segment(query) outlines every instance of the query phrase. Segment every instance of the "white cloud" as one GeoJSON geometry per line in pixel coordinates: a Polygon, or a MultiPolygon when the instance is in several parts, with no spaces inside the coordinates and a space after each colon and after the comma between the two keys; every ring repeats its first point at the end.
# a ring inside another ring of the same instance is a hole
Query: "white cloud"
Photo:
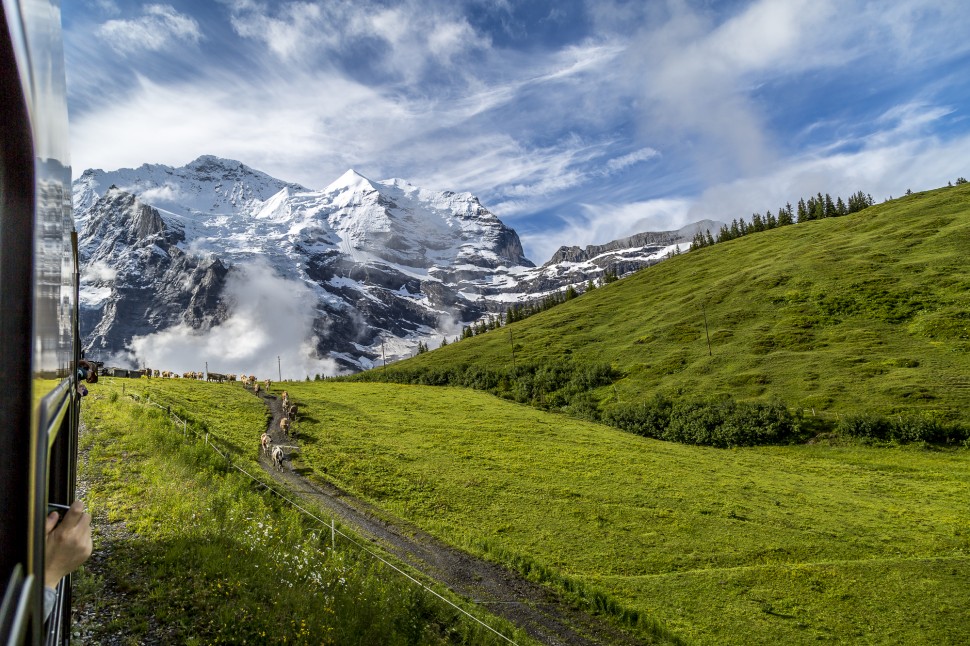
{"type": "Polygon", "coordinates": [[[160,201],[167,202],[175,202],[181,197],[177,187],[172,184],[165,184],[165,185],[142,190],[140,187],[122,187],[126,192],[135,193],[139,195],[141,201],[148,204],[155,204],[160,201]]]}
{"type": "Polygon", "coordinates": [[[339,369],[336,362],[316,356],[313,324],[315,299],[311,290],[304,283],[285,279],[275,274],[267,263],[258,263],[230,273],[226,288],[233,309],[228,319],[206,331],[199,331],[182,324],[151,335],[133,338],[129,349],[135,364],[179,372],[204,370],[206,363],[212,372],[250,374],[276,379],[281,371],[284,379],[300,379],[317,374],[335,375],[339,369]]]}
{"type": "Polygon", "coordinates": [[[615,158],[609,160],[606,165],[605,170],[608,175],[625,169],[636,164],[659,156],[660,152],[653,148],[646,147],[631,153],[615,158]]]}
{"type": "Polygon", "coordinates": [[[820,192],[845,197],[860,190],[871,194],[877,202],[892,196],[901,196],[908,188],[916,191],[936,188],[957,177],[970,165],[970,134],[944,142],[931,137],[895,141],[888,145],[867,148],[853,153],[830,154],[817,157],[810,154],[799,157],[770,174],[741,179],[709,188],[691,206],[689,217],[692,221],[706,218],[730,220],[736,217],[750,218],[751,213],[777,209],[788,201],[794,203],[801,197],[808,197],[820,192]]]}
{"type": "Polygon", "coordinates": [[[523,245],[528,249],[529,257],[538,263],[545,262],[561,246],[585,246],[605,243],[641,232],[675,230],[688,223],[691,200],[675,198],[649,200],[640,202],[617,204],[604,203],[579,205],[580,213],[562,215],[565,226],[535,234],[522,236],[523,245]]]}
{"type": "Polygon", "coordinates": [[[811,151],[791,158],[773,167],[770,172],[712,184],[697,195],[623,203],[582,204],[576,207],[563,206],[559,214],[564,225],[521,236],[527,255],[536,262],[545,262],[560,246],[598,244],[646,231],[674,230],[690,223],[705,219],[725,221],[742,218],[750,221],[752,213],[776,212],[779,207],[822,192],[845,198],[860,190],[871,194],[877,202],[904,194],[907,189],[918,191],[939,187],[961,175],[966,177],[970,162],[970,134],[944,141],[927,135],[911,136],[915,130],[898,124],[911,122],[924,123],[930,116],[948,113],[950,109],[921,105],[905,105],[887,112],[886,129],[862,140],[863,147],[853,152],[811,151]]]}
{"type": "Polygon", "coordinates": [[[264,43],[281,60],[311,68],[332,56],[346,53],[363,41],[372,40],[380,42],[384,48],[372,48],[367,57],[358,62],[394,75],[410,83],[418,80],[429,65],[453,67],[457,59],[469,53],[484,51],[491,43],[488,37],[478,33],[463,16],[457,15],[447,5],[429,6],[420,2],[405,2],[397,6],[374,6],[370,4],[337,0],[325,3],[299,2],[265,3],[252,0],[224,0],[231,13],[231,24],[238,35],[264,43]]]}
{"type": "Polygon", "coordinates": [[[365,87],[331,74],[317,77],[300,76],[302,92],[295,94],[287,90],[290,80],[267,81],[261,94],[252,93],[241,79],[214,77],[197,84],[164,85],[139,77],[127,96],[114,97],[99,108],[75,117],[71,128],[73,159],[75,169],[136,167],[146,162],[181,165],[204,153],[236,159],[283,179],[321,188],[352,166],[361,167],[360,159],[379,158],[379,146],[391,146],[409,133],[397,130],[394,120],[401,107],[365,87]],[[321,103],[320,96],[331,97],[321,103]]]}
{"type": "Polygon", "coordinates": [[[197,43],[203,38],[197,21],[188,15],[182,14],[169,5],[152,4],[145,7],[143,17],[131,20],[116,19],[105,22],[97,31],[98,35],[117,51],[126,54],[143,50],[158,51],[174,46],[180,42],[197,43]]]}
{"type": "Polygon", "coordinates": [[[117,270],[109,266],[103,261],[99,261],[85,265],[82,279],[83,283],[111,282],[117,277],[117,270]]]}
{"type": "MultiPolygon", "coordinates": [[[[278,5],[276,15],[271,15],[268,5],[248,0],[233,0],[227,3],[231,10],[231,25],[240,36],[264,42],[274,54],[285,60],[290,60],[315,50],[323,44],[336,42],[337,32],[329,27],[333,24],[339,24],[326,19],[323,8],[319,5],[307,2],[291,2],[278,5]]],[[[342,3],[333,3],[339,7],[342,3]]]]}

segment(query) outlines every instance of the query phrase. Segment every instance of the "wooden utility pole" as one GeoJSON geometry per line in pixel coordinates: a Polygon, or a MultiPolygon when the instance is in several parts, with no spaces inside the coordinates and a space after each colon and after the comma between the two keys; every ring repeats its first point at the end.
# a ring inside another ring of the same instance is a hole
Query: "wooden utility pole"
{"type": "Polygon", "coordinates": [[[277,381],[281,382],[282,381],[281,372],[281,362],[279,354],[278,357],[278,370],[279,380],[277,381]]]}
{"type": "Polygon", "coordinates": [[[706,314],[706,307],[704,303],[702,303],[702,310],[704,315],[705,329],[706,334],[707,338],[707,342],[709,347],[709,356],[712,356],[712,351],[710,338],[707,319],[706,314]]]}
{"type": "Polygon", "coordinates": [[[381,338],[382,355],[383,363],[383,371],[386,377],[386,357],[383,338],[381,338]]]}
{"type": "Polygon", "coordinates": [[[515,355],[514,340],[512,330],[510,324],[509,327],[510,340],[511,350],[513,367],[513,371],[515,368],[515,355]]]}

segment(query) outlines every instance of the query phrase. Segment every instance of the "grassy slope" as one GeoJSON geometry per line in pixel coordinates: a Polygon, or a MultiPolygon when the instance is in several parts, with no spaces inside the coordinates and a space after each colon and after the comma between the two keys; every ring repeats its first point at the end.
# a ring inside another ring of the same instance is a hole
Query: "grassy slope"
{"type": "Polygon", "coordinates": [[[952,643],[970,639],[970,621],[961,602],[970,594],[970,525],[964,512],[970,476],[970,458],[966,451],[889,450],[860,447],[804,446],[722,450],[654,441],[600,425],[564,418],[463,389],[327,382],[285,385],[306,412],[298,423],[303,449],[300,465],[465,548],[510,562],[528,562],[600,590],[691,641],[701,643],[802,643],[822,638],[889,643],[952,643]]]}
{"type": "MultiPolygon", "coordinates": [[[[608,400],[630,401],[655,391],[694,394],[729,393],[739,398],[766,400],[778,396],[791,405],[843,412],[939,411],[943,416],[970,421],[970,250],[970,184],[907,196],[847,217],[805,223],[768,231],[682,255],[511,326],[518,362],[555,359],[568,355],[589,361],[609,361],[628,375],[601,396],[608,400]],[[705,304],[714,356],[709,356],[704,323],[705,304]]],[[[509,327],[412,358],[405,364],[433,366],[480,363],[498,367],[511,364],[509,327]]]]}
{"type": "Polygon", "coordinates": [[[210,439],[224,449],[233,442],[253,447],[233,459],[237,464],[256,454],[256,438],[265,426],[265,405],[242,388],[183,381],[103,379],[84,401],[83,414],[89,430],[82,438],[81,473],[88,486],[84,496],[89,510],[102,521],[95,524],[95,549],[103,558],[100,577],[83,569],[78,575],[75,602],[92,621],[77,627],[88,643],[100,643],[121,633],[133,642],[146,638],[160,643],[427,644],[494,644],[503,642],[368,556],[338,541],[337,552],[329,550],[330,529],[314,525],[233,469],[208,446],[181,433],[160,409],[133,402],[126,394],[152,395],[152,401],[180,402],[209,428],[210,439]],[[125,528],[120,538],[110,539],[120,526],[125,528]]]}

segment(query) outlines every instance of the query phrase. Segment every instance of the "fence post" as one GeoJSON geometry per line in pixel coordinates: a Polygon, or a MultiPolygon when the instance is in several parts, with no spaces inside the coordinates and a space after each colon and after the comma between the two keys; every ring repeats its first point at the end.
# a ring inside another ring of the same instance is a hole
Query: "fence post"
{"type": "Polygon", "coordinates": [[[331,531],[332,545],[332,549],[335,553],[336,544],[335,543],[335,521],[333,516],[331,519],[331,531]]]}
{"type": "Polygon", "coordinates": [[[205,445],[208,446],[208,440],[209,436],[208,431],[205,436],[205,445]]]}

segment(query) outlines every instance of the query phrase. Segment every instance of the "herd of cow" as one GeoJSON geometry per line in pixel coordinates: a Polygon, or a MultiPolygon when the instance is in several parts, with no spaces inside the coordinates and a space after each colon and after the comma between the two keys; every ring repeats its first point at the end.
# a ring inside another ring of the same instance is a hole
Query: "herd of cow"
{"type": "MultiPolygon", "coordinates": [[[[222,383],[240,381],[245,388],[253,390],[254,394],[259,395],[261,389],[268,394],[272,381],[266,378],[261,382],[253,375],[222,374],[211,372],[184,372],[180,374],[173,371],[164,371],[148,368],[135,370],[107,367],[100,367],[100,372],[107,376],[137,378],[141,377],[166,379],[173,378],[193,379],[202,381],[222,383]]],[[[296,437],[296,431],[292,424],[297,415],[297,405],[289,397],[287,392],[283,391],[280,397],[282,405],[282,417],[279,423],[279,429],[284,439],[288,440],[296,437]]],[[[263,454],[271,456],[273,464],[279,471],[283,471],[285,456],[282,445],[274,445],[271,437],[267,431],[261,434],[260,444],[263,454]]]]}
{"type": "Polygon", "coordinates": [[[238,381],[237,379],[244,380],[256,377],[238,377],[234,374],[223,374],[211,372],[196,372],[192,371],[180,373],[173,371],[166,371],[148,368],[138,369],[132,369],[112,367],[105,367],[99,362],[94,362],[99,364],[99,374],[105,376],[135,378],[145,377],[149,378],[180,378],[221,383],[238,381]]]}
{"type": "MultiPolygon", "coordinates": [[[[283,391],[280,396],[282,407],[282,416],[279,422],[279,428],[284,440],[295,439],[296,435],[296,430],[291,421],[295,420],[297,409],[296,404],[289,397],[287,392],[283,391]]],[[[270,432],[262,432],[260,439],[260,446],[264,455],[270,456],[273,464],[281,473],[284,469],[283,464],[285,456],[282,445],[274,444],[270,432]]],[[[247,377],[241,379],[244,387],[251,388],[257,396],[260,391],[260,384],[253,376],[247,377]]],[[[262,385],[268,393],[271,382],[267,378],[262,385]]]]}

